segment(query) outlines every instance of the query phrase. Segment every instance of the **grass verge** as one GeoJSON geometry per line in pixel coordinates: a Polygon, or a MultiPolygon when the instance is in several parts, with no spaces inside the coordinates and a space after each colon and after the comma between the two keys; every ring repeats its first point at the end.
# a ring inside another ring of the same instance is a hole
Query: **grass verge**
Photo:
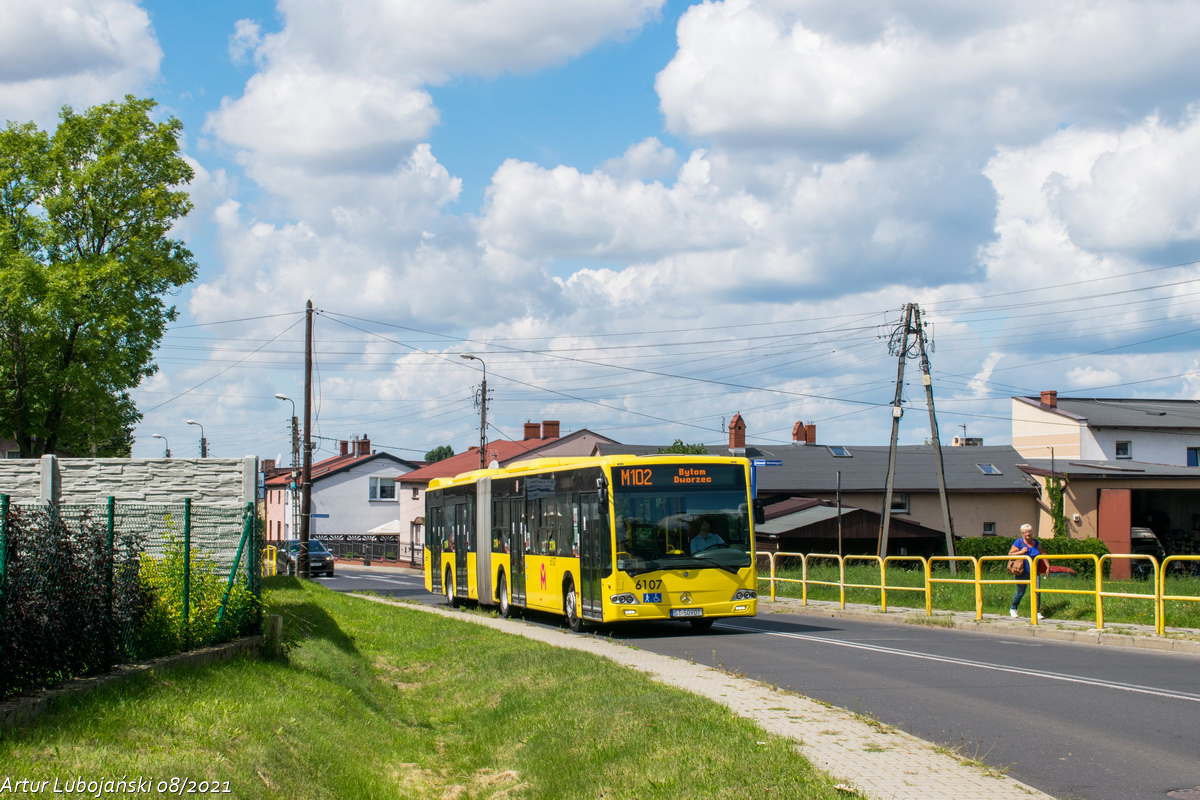
{"type": "Polygon", "coordinates": [[[416,611],[354,599],[290,578],[267,579],[267,613],[282,614],[289,655],[283,660],[244,658],[220,664],[167,670],[89,693],[66,696],[38,723],[0,734],[0,776],[53,782],[183,778],[228,784],[229,796],[244,798],[654,798],[801,797],[818,799],[851,797],[796,752],[792,741],[771,735],[720,705],[660,684],[600,658],[416,611]]]}

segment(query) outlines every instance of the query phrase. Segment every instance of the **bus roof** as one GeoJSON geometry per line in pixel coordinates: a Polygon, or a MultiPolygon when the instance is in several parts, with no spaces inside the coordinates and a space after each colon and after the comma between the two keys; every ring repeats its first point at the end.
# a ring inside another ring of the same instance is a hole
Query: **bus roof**
{"type": "Polygon", "coordinates": [[[552,471],[563,468],[614,467],[632,463],[748,463],[746,458],[727,456],[671,454],[638,455],[627,454],[623,455],[572,457],[546,457],[517,462],[504,467],[475,470],[444,478],[435,478],[430,481],[428,489],[433,490],[445,487],[472,483],[484,477],[500,477],[552,471]]]}

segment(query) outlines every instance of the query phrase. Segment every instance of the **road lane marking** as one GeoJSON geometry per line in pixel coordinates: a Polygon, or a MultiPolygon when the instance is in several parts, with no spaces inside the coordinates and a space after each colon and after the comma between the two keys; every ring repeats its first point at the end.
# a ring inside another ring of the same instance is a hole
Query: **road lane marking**
{"type": "Polygon", "coordinates": [[[828,639],[817,636],[736,625],[722,620],[722,627],[733,629],[856,649],[888,655],[900,656],[961,666],[1079,684],[1200,703],[1200,694],[1173,691],[1138,685],[1077,676],[943,656],[872,645],[828,639]]]}

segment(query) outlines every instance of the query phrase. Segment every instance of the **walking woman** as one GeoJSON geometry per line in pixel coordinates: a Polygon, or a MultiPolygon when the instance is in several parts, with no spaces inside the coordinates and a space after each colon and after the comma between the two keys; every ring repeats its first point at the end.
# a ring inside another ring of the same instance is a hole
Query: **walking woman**
{"type": "MultiPolygon", "coordinates": [[[[1020,537],[1013,541],[1009,556],[1027,556],[1031,559],[1035,558],[1042,553],[1039,540],[1034,538],[1032,526],[1027,523],[1020,526],[1020,537]]],[[[1018,581],[1009,612],[1011,617],[1018,617],[1018,607],[1026,592],[1030,575],[1029,562],[1021,559],[1022,571],[1014,575],[1018,581]]],[[[1041,589],[1041,576],[1047,565],[1043,562],[1039,564],[1037,579],[1037,588],[1041,589]]],[[[1038,601],[1038,608],[1034,609],[1039,620],[1044,619],[1040,611],[1040,595],[1038,601]]]]}

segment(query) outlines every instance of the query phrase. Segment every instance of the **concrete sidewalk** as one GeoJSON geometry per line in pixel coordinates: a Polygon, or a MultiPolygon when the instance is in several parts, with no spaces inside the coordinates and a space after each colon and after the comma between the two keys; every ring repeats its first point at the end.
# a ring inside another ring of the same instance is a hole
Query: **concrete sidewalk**
{"type": "MultiPolygon", "coordinates": [[[[639,671],[660,682],[704,696],[761,725],[766,731],[793,739],[799,752],[845,785],[875,800],[994,800],[1046,798],[1050,796],[998,772],[967,762],[964,758],[908,734],[827,705],[706,666],[630,647],[608,639],[478,614],[465,614],[443,607],[401,603],[384,598],[362,596],[366,599],[441,615],[551,644],[593,653],[639,671]]],[[[763,604],[760,614],[781,610],[780,604],[763,604]]],[[[815,612],[829,614],[829,610],[810,607],[815,612]]]]}

